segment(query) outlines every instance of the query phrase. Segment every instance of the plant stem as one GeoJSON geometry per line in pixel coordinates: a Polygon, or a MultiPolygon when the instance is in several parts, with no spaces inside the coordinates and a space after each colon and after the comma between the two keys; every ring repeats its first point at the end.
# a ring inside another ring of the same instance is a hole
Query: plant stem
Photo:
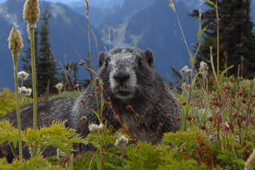
{"type": "Polygon", "coordinates": [[[216,2],[215,6],[216,10],[217,24],[217,79],[219,82],[219,17],[218,13],[217,0],[215,0],[215,4],[216,2]]]}
{"type": "MultiPolygon", "coordinates": [[[[255,85],[251,95],[248,103],[247,112],[246,122],[245,126],[246,130],[247,130],[249,122],[251,118],[251,111],[249,115],[250,108],[250,104],[252,99],[252,97],[255,91],[255,85]]],[[[246,132],[247,134],[247,131],[246,132]]]]}
{"type": "Polygon", "coordinates": [[[37,128],[37,98],[36,81],[36,72],[35,55],[35,50],[34,33],[34,27],[31,27],[30,30],[30,40],[31,52],[31,56],[32,72],[32,80],[33,96],[33,129],[36,130],[37,128]]]}
{"type": "Polygon", "coordinates": [[[15,52],[13,53],[14,57],[13,56],[14,60],[14,72],[15,84],[15,88],[16,104],[16,111],[17,117],[18,133],[19,149],[19,157],[21,161],[22,159],[22,148],[21,131],[21,123],[20,119],[19,104],[19,100],[18,83],[18,72],[17,67],[18,59],[17,52],[15,52]]]}

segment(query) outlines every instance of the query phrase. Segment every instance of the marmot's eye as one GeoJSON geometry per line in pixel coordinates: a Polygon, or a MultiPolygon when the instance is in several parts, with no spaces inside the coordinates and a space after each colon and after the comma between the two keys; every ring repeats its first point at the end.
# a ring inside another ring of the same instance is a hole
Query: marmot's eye
{"type": "Polygon", "coordinates": [[[142,59],[140,57],[138,60],[138,65],[142,65],[143,63],[142,59]]]}
{"type": "Polygon", "coordinates": [[[105,63],[105,67],[108,67],[108,61],[106,59],[105,63]]]}

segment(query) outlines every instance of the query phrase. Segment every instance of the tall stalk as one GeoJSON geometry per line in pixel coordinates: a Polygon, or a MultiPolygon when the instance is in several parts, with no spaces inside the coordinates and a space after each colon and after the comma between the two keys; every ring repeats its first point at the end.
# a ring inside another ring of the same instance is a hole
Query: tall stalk
{"type": "Polygon", "coordinates": [[[19,100],[18,83],[18,70],[17,66],[18,60],[18,55],[17,53],[19,52],[15,52],[13,53],[14,57],[14,72],[15,86],[15,90],[16,106],[16,113],[17,117],[18,133],[19,149],[19,157],[21,161],[23,156],[22,152],[22,148],[21,131],[21,123],[20,119],[19,104],[19,100]]]}
{"type": "Polygon", "coordinates": [[[30,30],[30,40],[31,54],[32,76],[32,80],[33,96],[33,129],[36,130],[37,128],[37,99],[36,82],[36,73],[35,54],[35,50],[34,33],[34,27],[31,27],[30,30]]]}
{"type": "Polygon", "coordinates": [[[217,21],[217,80],[219,80],[219,17],[218,13],[217,0],[215,0],[216,15],[217,21]]]}
{"type": "Polygon", "coordinates": [[[23,40],[21,36],[20,35],[19,31],[16,30],[14,26],[11,31],[8,39],[9,43],[9,49],[11,50],[12,54],[13,61],[14,65],[14,70],[15,88],[16,106],[17,123],[18,127],[18,131],[19,149],[19,158],[22,159],[22,148],[21,131],[20,113],[19,111],[19,100],[18,83],[18,72],[17,67],[18,63],[18,59],[21,49],[23,46],[23,40]]]}

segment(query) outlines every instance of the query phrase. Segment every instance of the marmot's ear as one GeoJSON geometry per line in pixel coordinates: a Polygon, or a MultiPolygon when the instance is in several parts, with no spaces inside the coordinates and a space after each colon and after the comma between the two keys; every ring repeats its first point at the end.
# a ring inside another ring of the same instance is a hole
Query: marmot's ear
{"type": "Polygon", "coordinates": [[[106,53],[107,52],[100,52],[99,57],[99,63],[98,61],[99,69],[103,64],[105,59],[106,53]]]}
{"type": "Polygon", "coordinates": [[[144,52],[146,61],[148,63],[150,67],[153,67],[153,61],[154,63],[153,54],[152,50],[148,49],[144,52]]]}

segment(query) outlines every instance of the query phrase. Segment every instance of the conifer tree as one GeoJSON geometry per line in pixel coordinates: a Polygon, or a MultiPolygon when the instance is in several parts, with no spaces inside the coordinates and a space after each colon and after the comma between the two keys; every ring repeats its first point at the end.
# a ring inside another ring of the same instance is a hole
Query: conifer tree
{"type": "MultiPolygon", "coordinates": [[[[48,10],[46,10],[41,19],[42,21],[38,29],[35,30],[35,46],[36,68],[37,75],[36,79],[37,85],[37,90],[38,96],[44,95],[44,94],[48,95],[48,94],[53,92],[57,92],[57,90],[54,86],[58,83],[58,79],[56,77],[57,72],[56,71],[56,65],[50,49],[49,37],[48,37],[50,32],[48,26],[49,28],[49,24],[48,19],[50,18],[50,14],[48,10]],[[38,41],[38,34],[40,35],[39,40],[39,44],[38,41]],[[39,47],[39,52],[38,50],[39,47]]],[[[21,59],[24,63],[22,67],[23,70],[27,72],[31,75],[31,50],[29,46],[25,51],[24,49],[25,56],[21,59]]],[[[32,84],[31,79],[24,82],[24,86],[28,87],[32,87],[32,84]]],[[[30,43],[29,38],[28,41],[30,43]]]]}
{"type": "Polygon", "coordinates": [[[48,10],[46,8],[46,10],[42,15],[42,19],[41,17],[42,22],[40,26],[40,40],[39,44],[40,46],[39,50],[40,62],[38,63],[37,70],[37,74],[38,84],[37,82],[38,90],[38,94],[44,94],[49,95],[49,93],[53,92],[57,92],[57,90],[54,86],[58,83],[58,79],[56,77],[57,74],[56,69],[56,64],[54,61],[50,47],[49,38],[49,34],[50,32],[48,27],[49,25],[48,19],[50,18],[50,14],[48,10]]]}
{"type": "MultiPolygon", "coordinates": [[[[241,64],[241,68],[239,76],[242,76],[246,78],[253,78],[255,71],[255,36],[253,30],[254,25],[251,19],[250,12],[251,11],[250,7],[251,1],[249,0],[218,0],[219,21],[220,57],[220,69],[223,70],[228,66],[234,65],[234,67],[228,71],[229,75],[233,75],[237,76],[238,72],[238,65],[241,64]]],[[[213,5],[207,2],[204,3],[211,8],[202,14],[202,28],[209,26],[205,32],[204,40],[200,49],[199,55],[197,56],[196,65],[198,69],[200,61],[206,61],[210,60],[210,53],[209,46],[213,47],[214,63],[216,67],[216,58],[217,28],[216,14],[215,9],[213,5]]],[[[198,10],[194,10],[193,13],[189,14],[192,17],[198,18],[198,10]]]]}

